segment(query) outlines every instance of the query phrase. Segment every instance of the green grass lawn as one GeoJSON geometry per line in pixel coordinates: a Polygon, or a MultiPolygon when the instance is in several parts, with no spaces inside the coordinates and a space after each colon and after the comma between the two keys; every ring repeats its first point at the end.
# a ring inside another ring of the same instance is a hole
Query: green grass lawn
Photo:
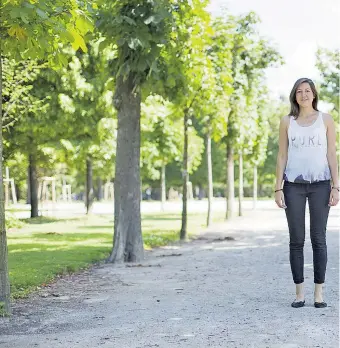
{"type": "MultiPolygon", "coordinates": [[[[36,219],[26,219],[23,228],[8,229],[9,270],[11,286],[11,293],[13,298],[25,297],[38,286],[42,286],[53,280],[56,276],[84,269],[91,264],[105,259],[109,254],[112,248],[113,232],[113,216],[87,216],[79,218],[69,219],[59,219],[44,217],[36,219]]],[[[142,225],[145,248],[151,248],[168,244],[174,241],[178,240],[181,223],[181,218],[180,214],[163,213],[143,214],[142,225]]],[[[193,235],[205,227],[206,214],[188,215],[188,229],[189,235],[193,235]]],[[[215,214],[214,221],[222,221],[224,216],[223,212],[215,214]]]]}

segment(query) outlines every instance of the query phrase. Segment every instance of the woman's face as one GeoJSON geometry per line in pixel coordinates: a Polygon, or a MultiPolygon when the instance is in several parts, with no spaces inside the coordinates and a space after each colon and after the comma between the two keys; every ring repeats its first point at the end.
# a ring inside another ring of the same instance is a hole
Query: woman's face
{"type": "Polygon", "coordinates": [[[310,86],[309,83],[305,82],[301,84],[300,84],[297,89],[296,92],[296,100],[300,107],[307,107],[312,106],[312,103],[314,99],[314,95],[310,86]]]}

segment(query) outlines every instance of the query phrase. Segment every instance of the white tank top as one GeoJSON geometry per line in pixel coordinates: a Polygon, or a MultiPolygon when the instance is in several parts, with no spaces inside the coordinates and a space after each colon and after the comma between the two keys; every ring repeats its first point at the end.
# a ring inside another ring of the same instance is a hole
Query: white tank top
{"type": "Polygon", "coordinates": [[[290,116],[290,122],[288,130],[288,159],[284,174],[284,180],[286,181],[298,183],[309,183],[331,179],[331,175],[327,157],[327,141],[326,128],[323,121],[322,112],[319,112],[317,119],[311,126],[300,126],[294,118],[293,116],[290,116]]]}

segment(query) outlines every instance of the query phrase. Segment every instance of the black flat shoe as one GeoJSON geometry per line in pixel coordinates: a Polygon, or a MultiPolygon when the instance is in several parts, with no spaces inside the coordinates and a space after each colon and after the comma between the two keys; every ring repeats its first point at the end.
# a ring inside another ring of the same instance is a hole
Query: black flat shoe
{"type": "Polygon", "coordinates": [[[314,302],[314,307],[317,308],[323,308],[327,307],[327,303],[323,302],[314,302]]]}
{"type": "Polygon", "coordinates": [[[295,301],[290,305],[294,308],[299,308],[304,306],[305,305],[305,301],[295,301]]]}

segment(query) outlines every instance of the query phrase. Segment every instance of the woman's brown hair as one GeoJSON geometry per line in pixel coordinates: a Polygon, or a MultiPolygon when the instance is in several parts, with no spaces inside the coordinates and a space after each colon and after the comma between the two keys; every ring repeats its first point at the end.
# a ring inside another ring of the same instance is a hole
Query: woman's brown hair
{"type": "Polygon", "coordinates": [[[312,80],[308,78],[299,78],[295,83],[291,91],[289,99],[290,100],[291,108],[289,115],[294,116],[295,119],[297,119],[299,115],[299,106],[296,100],[296,92],[299,86],[303,83],[308,83],[313,93],[314,97],[312,104],[314,110],[318,111],[317,105],[318,103],[318,93],[314,84],[312,80]]]}

